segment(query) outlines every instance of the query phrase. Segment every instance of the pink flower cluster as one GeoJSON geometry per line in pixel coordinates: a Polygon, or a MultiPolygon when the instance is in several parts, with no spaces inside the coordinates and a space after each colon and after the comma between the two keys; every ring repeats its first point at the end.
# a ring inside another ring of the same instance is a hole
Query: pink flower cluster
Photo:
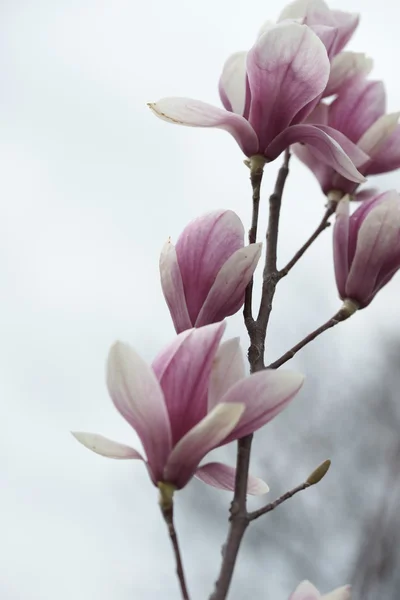
{"type": "MultiPolygon", "coordinates": [[[[358,26],[359,16],[328,8],[323,0],[297,0],[286,7],[276,24],[264,24],[253,46],[247,51],[236,52],[225,62],[219,82],[219,92],[223,108],[186,98],[165,98],[149,106],[157,116],[169,122],[195,127],[218,128],[228,131],[248,158],[256,157],[259,165],[273,161],[289,147],[313,172],[325,194],[335,193],[338,200],[333,238],[335,275],[340,297],[363,309],[400,268],[400,196],[395,190],[380,194],[370,190],[357,191],[367,176],[400,168],[400,113],[386,114],[386,101],[383,83],[367,79],[373,63],[363,54],[342,51],[358,26]],[[350,215],[350,200],[353,195],[364,202],[350,215]]],[[[177,336],[148,366],[131,347],[118,341],[110,350],[107,367],[107,387],[115,407],[137,433],[144,452],[93,433],[75,432],[76,439],[94,452],[114,459],[132,459],[144,462],[154,486],[165,484],[181,490],[194,476],[212,486],[228,490],[234,489],[235,469],[219,462],[202,463],[203,458],[212,450],[256,431],[280,413],[301,389],[303,376],[295,372],[266,370],[247,376],[238,338],[222,341],[226,319],[240,310],[261,254],[261,244],[244,245],[244,226],[232,210],[216,210],[195,219],[184,228],[175,245],[167,241],[160,255],[160,280],[177,336]]],[[[323,596],[306,580],[294,591],[289,600],[350,600],[350,588],[346,586],[323,596]]],[[[263,481],[249,475],[248,494],[262,494],[269,490],[263,481]]]]}
{"type": "MultiPolygon", "coordinates": [[[[372,67],[372,60],[361,53],[343,51],[359,23],[358,15],[330,9],[323,0],[295,0],[284,9],[276,25],[269,22],[262,27],[251,50],[234,53],[225,63],[219,82],[219,93],[224,109],[187,98],[165,98],[149,106],[157,116],[169,122],[196,127],[214,127],[226,130],[233,136],[247,157],[257,157],[266,162],[276,159],[289,146],[300,160],[311,169],[325,194],[340,198],[349,193],[365,203],[351,217],[346,199],[339,203],[334,239],[334,257],[336,277],[340,298],[352,300],[359,308],[365,307],[400,267],[398,236],[400,231],[399,210],[400,197],[396,191],[379,194],[373,189],[356,190],[367,176],[384,173],[400,168],[400,112],[386,114],[386,96],[383,82],[367,79],[372,67]]],[[[185,313],[185,303],[177,300],[182,291],[175,293],[175,308],[171,308],[171,288],[166,282],[163,288],[178,331],[183,323],[203,323],[204,313],[185,313]]],[[[205,312],[210,310],[210,301],[205,303],[205,312]]]]}

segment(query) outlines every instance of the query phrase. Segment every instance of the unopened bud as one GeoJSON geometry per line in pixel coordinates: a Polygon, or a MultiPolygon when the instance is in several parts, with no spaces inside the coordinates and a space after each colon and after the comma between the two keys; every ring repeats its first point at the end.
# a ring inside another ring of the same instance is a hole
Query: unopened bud
{"type": "Polygon", "coordinates": [[[331,460],[328,459],[318,466],[309,476],[306,481],[306,483],[310,485],[314,485],[320,482],[324,477],[328,471],[331,465],[331,460]]]}

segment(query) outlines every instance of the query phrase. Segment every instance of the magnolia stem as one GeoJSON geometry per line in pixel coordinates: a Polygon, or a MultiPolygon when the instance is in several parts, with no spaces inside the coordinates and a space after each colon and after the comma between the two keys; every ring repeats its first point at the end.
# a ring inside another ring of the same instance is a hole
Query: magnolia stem
{"type": "Polygon", "coordinates": [[[354,302],[350,300],[345,300],[341,308],[334,316],[312,332],[278,359],[266,367],[270,369],[277,369],[295,356],[296,353],[324,332],[350,317],[358,309],[358,305],[354,302]]]}
{"type": "Polygon", "coordinates": [[[323,231],[330,226],[329,220],[331,216],[336,210],[336,202],[328,201],[328,205],[320,223],[313,233],[304,244],[296,253],[293,257],[287,264],[285,267],[278,271],[278,275],[279,279],[285,277],[289,272],[296,264],[304,254],[307,250],[323,231]]]}
{"type": "Polygon", "coordinates": [[[172,497],[174,492],[173,488],[167,484],[159,484],[160,492],[160,506],[162,514],[167,525],[176,561],[176,569],[177,577],[180,585],[182,600],[190,600],[190,598],[186,583],[181,554],[177,535],[174,524],[173,513],[173,501],[172,497]]]}
{"type": "MultiPolygon", "coordinates": [[[[255,156],[247,162],[250,169],[250,178],[253,192],[252,195],[252,214],[251,227],[248,234],[249,244],[255,243],[257,239],[257,233],[259,212],[260,196],[260,192],[265,161],[259,159],[263,158],[257,156],[258,160],[254,160],[255,156]]],[[[253,276],[246,289],[245,296],[244,310],[243,313],[247,329],[252,327],[254,323],[252,312],[253,276]]]]}
{"type": "Polygon", "coordinates": [[[255,372],[264,368],[264,360],[265,342],[269,319],[272,309],[272,304],[278,279],[277,262],[277,249],[280,213],[282,197],[285,184],[289,171],[290,151],[286,150],[283,164],[278,173],[274,191],[269,200],[269,216],[266,240],[266,254],[265,265],[263,273],[263,280],[261,300],[258,314],[254,329],[249,331],[250,339],[250,346],[248,355],[251,371],[255,372]]]}

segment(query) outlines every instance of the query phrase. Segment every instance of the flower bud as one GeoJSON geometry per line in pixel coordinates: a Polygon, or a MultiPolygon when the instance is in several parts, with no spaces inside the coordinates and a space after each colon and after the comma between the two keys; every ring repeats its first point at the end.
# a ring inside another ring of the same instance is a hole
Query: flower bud
{"type": "Polygon", "coordinates": [[[336,282],[340,296],[343,300],[348,299],[358,304],[360,309],[367,306],[378,292],[393,276],[400,267],[400,196],[394,189],[367,200],[350,216],[349,211],[349,198],[342,199],[337,208],[333,239],[336,282]]]}
{"type": "Polygon", "coordinates": [[[244,227],[238,216],[231,210],[220,210],[205,214],[188,224],[179,238],[175,247],[169,240],[162,250],[160,261],[160,273],[162,287],[177,333],[188,329],[218,322],[240,310],[244,302],[245,289],[252,277],[261,253],[261,244],[254,244],[244,247],[244,227]]]}

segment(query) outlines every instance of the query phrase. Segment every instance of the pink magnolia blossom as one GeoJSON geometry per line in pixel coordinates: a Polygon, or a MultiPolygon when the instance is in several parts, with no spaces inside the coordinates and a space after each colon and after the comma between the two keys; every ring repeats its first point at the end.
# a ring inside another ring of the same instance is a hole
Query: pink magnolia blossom
{"type": "Polygon", "coordinates": [[[393,276],[400,267],[400,195],[393,190],[372,198],[363,202],[350,217],[349,212],[349,202],[347,198],[340,201],[337,208],[333,239],[335,272],[337,285],[340,297],[344,300],[348,299],[356,303],[361,308],[367,306],[378,292],[393,276]]]}
{"type": "MultiPolygon", "coordinates": [[[[116,408],[137,433],[142,443],[146,457],[133,448],[113,441],[96,434],[79,432],[74,434],[78,441],[96,453],[115,459],[136,459],[144,461],[154,485],[164,482],[180,489],[194,476],[208,484],[224,489],[233,489],[235,470],[228,466],[213,462],[198,467],[204,456],[213,449],[253,432],[268,422],[284,408],[299,390],[303,382],[303,375],[292,372],[266,370],[246,377],[244,362],[238,339],[232,339],[219,346],[225,327],[224,322],[182,332],[158,355],[150,368],[132,348],[119,342],[112,347],[108,358],[107,377],[108,390],[116,408]]],[[[248,494],[266,493],[268,487],[261,480],[250,477],[248,483],[248,494]]]]}
{"type": "MultiPolygon", "coordinates": [[[[400,167],[400,127],[398,123],[399,113],[385,114],[386,106],[386,96],[384,86],[381,81],[370,81],[361,76],[356,78],[347,86],[342,88],[338,96],[330,105],[321,102],[309,117],[310,121],[317,124],[331,127],[342,133],[369,156],[361,163],[357,163],[358,169],[365,175],[370,175],[388,172],[400,167]]],[[[353,193],[358,187],[341,176],[336,169],[329,166],[316,155],[312,148],[297,145],[293,148],[296,154],[313,172],[325,193],[334,190],[338,190],[344,193],[353,193]]]]}
{"type": "Polygon", "coordinates": [[[329,96],[336,93],[357,74],[367,75],[372,70],[372,60],[361,53],[347,52],[340,52],[352,36],[359,23],[359,15],[336,10],[330,10],[327,4],[322,0],[296,0],[285,7],[280,16],[279,21],[290,19],[295,19],[310,27],[324,43],[331,61],[331,68],[327,86],[322,96],[329,96]]]}
{"type": "Polygon", "coordinates": [[[177,333],[193,327],[197,327],[221,321],[226,317],[234,314],[241,308],[244,302],[245,289],[252,277],[261,253],[261,244],[252,244],[244,248],[244,227],[238,216],[231,210],[218,210],[204,215],[189,223],[180,236],[175,247],[169,240],[163,248],[160,259],[160,271],[162,287],[177,333]]]}
{"type": "Polygon", "coordinates": [[[344,586],[337,589],[327,594],[323,595],[319,592],[315,586],[308,581],[302,581],[299,585],[289,598],[289,600],[351,600],[351,589],[349,585],[344,586]]]}
{"type": "MultiPolygon", "coordinates": [[[[290,145],[299,142],[312,146],[322,161],[326,162],[345,177],[358,183],[365,180],[354,165],[365,159],[365,155],[343,135],[328,127],[303,123],[318,102],[327,85],[330,71],[330,62],[324,44],[308,26],[294,21],[284,21],[276,25],[267,24],[249,52],[236,52],[225,63],[219,84],[220,97],[225,109],[187,98],[165,98],[149,106],[157,116],[169,122],[187,126],[224,129],[234,137],[246,156],[262,155],[266,162],[274,160],[290,145]]],[[[332,37],[332,28],[325,28],[324,37],[332,37]]]]}
{"type": "Polygon", "coordinates": [[[331,57],[337,55],[346,45],[352,36],[359,23],[359,15],[338,10],[331,10],[323,0],[295,0],[284,8],[279,18],[279,21],[290,19],[302,19],[302,22],[317,31],[321,27],[328,27],[336,30],[335,37],[330,49],[329,53],[331,57]]]}

